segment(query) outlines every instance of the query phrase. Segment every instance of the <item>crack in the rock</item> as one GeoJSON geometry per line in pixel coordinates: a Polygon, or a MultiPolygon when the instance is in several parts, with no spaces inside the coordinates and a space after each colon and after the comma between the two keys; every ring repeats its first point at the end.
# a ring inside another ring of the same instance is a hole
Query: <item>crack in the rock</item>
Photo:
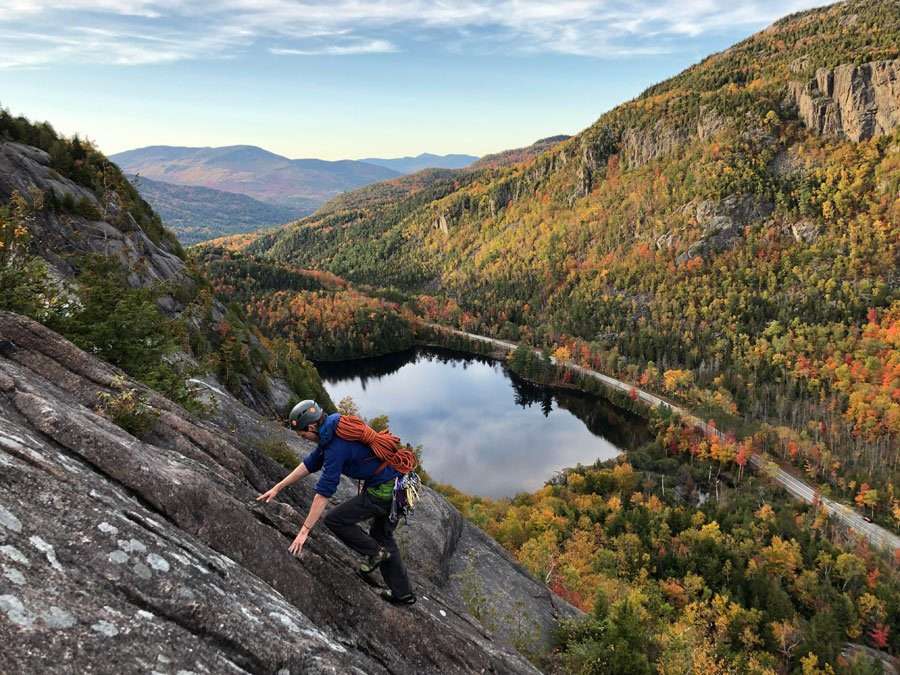
{"type": "MultiPolygon", "coordinates": [[[[77,362],[73,364],[60,362],[60,358],[65,358],[65,354],[57,355],[43,351],[35,346],[43,344],[47,339],[46,335],[39,335],[29,327],[17,323],[17,328],[26,331],[30,339],[24,341],[20,339],[17,343],[20,351],[32,351],[63,369],[77,374],[97,386],[106,389],[112,389],[111,383],[116,374],[125,374],[112,366],[107,365],[111,372],[109,381],[102,382],[98,380],[91,374],[77,367],[77,362]]],[[[33,367],[25,359],[9,356],[10,360],[42,378],[47,379],[46,375],[33,367]]],[[[74,350],[79,349],[72,344],[74,350]]]]}
{"type": "Polygon", "coordinates": [[[240,667],[252,673],[267,672],[271,670],[258,656],[230,638],[224,635],[206,632],[182,616],[166,607],[154,605],[130,587],[119,584],[112,584],[113,588],[126,598],[128,602],[142,610],[150,612],[178,626],[227,655],[230,660],[240,667]]]}
{"type": "Polygon", "coordinates": [[[26,464],[49,475],[58,480],[65,483],[71,482],[69,477],[62,471],[51,465],[43,464],[27,453],[9,445],[3,445],[2,450],[6,453],[20,460],[26,464]]]}
{"type": "Polygon", "coordinates": [[[457,514],[451,514],[450,521],[450,531],[441,556],[441,574],[443,585],[448,584],[451,576],[451,561],[455,554],[462,536],[465,525],[461,515],[457,514]]]}

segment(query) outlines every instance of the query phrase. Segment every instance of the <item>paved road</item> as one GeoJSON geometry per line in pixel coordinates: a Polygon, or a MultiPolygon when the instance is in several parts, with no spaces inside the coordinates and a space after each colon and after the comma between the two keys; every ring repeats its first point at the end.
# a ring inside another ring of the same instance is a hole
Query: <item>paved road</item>
{"type": "MultiPolygon", "coordinates": [[[[566,362],[560,362],[551,357],[553,363],[567,368],[579,374],[599,381],[611,388],[629,394],[634,391],[640,400],[654,407],[664,407],[678,414],[688,423],[710,435],[715,435],[723,439],[724,434],[682,408],[655,395],[637,388],[630,384],[603,374],[591,369],[566,362]]],[[[865,537],[876,547],[895,551],[900,548],[900,537],[873,523],[867,522],[858,512],[847,506],[824,497],[819,496],[820,505],[831,515],[854,531],[865,537]]],[[[811,504],[816,498],[816,492],[814,488],[782,469],[778,464],[763,456],[753,455],[750,459],[751,465],[758,470],[766,473],[783,486],[792,496],[811,504]]],[[[518,345],[510,342],[465,332],[436,324],[428,324],[432,328],[489,344],[508,352],[515,350],[518,345]]]]}

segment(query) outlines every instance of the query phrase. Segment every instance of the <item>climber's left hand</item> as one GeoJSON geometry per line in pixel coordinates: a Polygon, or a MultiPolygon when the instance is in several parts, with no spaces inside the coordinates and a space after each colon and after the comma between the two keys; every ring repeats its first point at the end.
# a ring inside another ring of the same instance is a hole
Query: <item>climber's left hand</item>
{"type": "Polygon", "coordinates": [[[300,531],[295,538],[289,548],[289,551],[295,556],[299,558],[308,536],[308,530],[305,525],[301,527],[300,531]]]}

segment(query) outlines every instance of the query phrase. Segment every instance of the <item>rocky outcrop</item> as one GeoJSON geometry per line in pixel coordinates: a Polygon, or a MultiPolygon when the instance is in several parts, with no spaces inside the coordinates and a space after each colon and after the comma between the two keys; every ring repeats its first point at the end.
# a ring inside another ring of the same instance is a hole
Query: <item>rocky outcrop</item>
{"type": "MultiPolygon", "coordinates": [[[[0,142],[0,203],[7,202],[15,191],[27,198],[35,191],[45,196],[52,193],[59,203],[67,199],[73,203],[86,205],[100,217],[95,219],[74,213],[63,213],[46,208],[38,210],[29,226],[36,244],[34,252],[45,258],[62,277],[71,277],[76,273],[76,256],[98,254],[115,257],[128,272],[129,283],[134,287],[147,286],[158,283],[172,283],[178,286],[191,285],[184,263],[166,243],[156,244],[147,235],[128,212],[121,208],[113,192],[102,203],[92,191],[62,176],[52,169],[49,154],[37,148],[12,142],[0,142]]],[[[165,303],[174,309],[174,302],[169,298],[165,303]]]]}
{"type": "Polygon", "coordinates": [[[883,675],[898,675],[900,672],[900,660],[886,652],[861,644],[848,642],[844,646],[841,652],[841,656],[849,660],[862,657],[870,660],[880,667],[883,675]]]}
{"type": "Polygon", "coordinates": [[[686,143],[692,136],[690,129],[669,124],[666,120],[660,119],[651,127],[647,129],[627,128],[623,134],[621,146],[622,157],[628,167],[638,167],[660,156],[669,154],[686,143]]]}
{"type": "Polygon", "coordinates": [[[822,135],[844,137],[856,142],[891,133],[900,123],[900,59],[860,64],[842,64],[833,69],[819,68],[812,80],[806,83],[792,81],[789,86],[789,94],[806,126],[822,135]]]}
{"type": "MultiPolygon", "coordinates": [[[[91,190],[62,176],[53,169],[49,154],[35,147],[9,142],[0,142],[0,205],[7,203],[15,192],[21,195],[33,206],[27,224],[31,236],[30,249],[49,263],[49,276],[58,292],[78,301],[78,269],[86,255],[97,254],[111,257],[121,265],[132,287],[161,287],[156,301],[160,309],[169,316],[183,316],[197,333],[206,334],[225,317],[225,307],[214,299],[208,318],[182,312],[194,291],[194,282],[183,260],[176,253],[177,244],[166,236],[158,243],[154,242],[120,203],[117,192],[110,190],[100,200],[91,190]],[[97,213],[98,220],[49,206],[51,202],[76,204],[76,211],[97,213]]],[[[250,373],[240,375],[240,395],[243,402],[262,414],[274,416],[285,414],[290,401],[297,398],[283,378],[254,367],[250,373]]],[[[264,347],[252,332],[248,332],[247,338],[253,351],[264,351],[264,347]]],[[[190,353],[172,357],[188,362],[198,370],[203,369],[190,353]]]]}
{"type": "Polygon", "coordinates": [[[670,250],[677,246],[678,238],[676,232],[671,230],[665,232],[656,239],[655,243],[657,250],[664,251],[670,250]]]}
{"type": "MultiPolygon", "coordinates": [[[[531,639],[538,645],[557,615],[571,615],[574,610],[552,596],[439,496],[429,491],[409,527],[399,531],[420,601],[410,609],[388,606],[352,571],[359,561],[322,527],[316,528],[299,560],[286,551],[311,501],[314,480],[308,479],[282,492],[277,501],[263,505],[254,498],[286,473],[260,450],[278,444],[302,453],[309,449],[303,440],[268,422],[213,385],[203,386],[217,408],[211,419],[201,420],[27,318],[0,312],[0,337],[17,345],[0,357],[0,637],[5,646],[0,656],[1,672],[111,672],[110,654],[116,654],[115,672],[426,673],[535,672],[530,664],[469,613],[461,588],[472,581],[459,571],[471,570],[502,624],[527,618],[531,639]],[[113,423],[98,405],[101,393],[115,396],[133,390],[158,417],[140,440],[113,423]]],[[[337,497],[344,498],[353,488],[345,483],[337,497]]]]}
{"type": "Polygon", "coordinates": [[[684,125],[674,124],[664,117],[657,120],[653,126],[645,129],[629,127],[622,133],[620,153],[627,167],[634,168],[640,166],[660,157],[670,154],[695,139],[705,140],[712,137],[725,126],[726,120],[713,109],[701,106],[695,122],[684,125]]]}
{"type": "Polygon", "coordinates": [[[433,228],[438,229],[445,234],[445,235],[449,233],[449,228],[446,215],[444,213],[440,213],[435,216],[432,226],[433,228]]]}
{"type": "MultiPolygon", "coordinates": [[[[721,200],[706,200],[698,203],[694,215],[696,221],[703,231],[702,237],[691,244],[687,250],[676,258],[676,262],[680,264],[695,257],[700,257],[721,253],[733,247],[742,239],[744,227],[767,218],[774,210],[773,204],[754,195],[731,195],[721,200]]],[[[662,248],[665,241],[672,242],[671,236],[663,235],[657,242],[657,247],[662,248]]]]}
{"type": "Polygon", "coordinates": [[[822,229],[819,224],[809,219],[804,219],[790,224],[788,228],[791,235],[797,243],[801,243],[808,244],[813,243],[820,237],[822,229]]]}

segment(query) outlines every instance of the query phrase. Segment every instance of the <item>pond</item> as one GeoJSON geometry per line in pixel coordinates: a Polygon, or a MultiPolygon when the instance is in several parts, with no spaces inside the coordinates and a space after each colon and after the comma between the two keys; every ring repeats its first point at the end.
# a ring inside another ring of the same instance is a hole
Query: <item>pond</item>
{"type": "Polygon", "coordinates": [[[566,389],[550,388],[529,383],[511,373],[502,362],[446,350],[421,348],[377,358],[317,364],[326,388],[335,403],[350,395],[365,418],[388,415],[391,431],[410,444],[423,446],[423,465],[434,480],[450,484],[466,493],[489,497],[503,497],[536,490],[563,468],[609,459],[648,440],[649,434],[644,421],[601,398],[566,389]]]}

